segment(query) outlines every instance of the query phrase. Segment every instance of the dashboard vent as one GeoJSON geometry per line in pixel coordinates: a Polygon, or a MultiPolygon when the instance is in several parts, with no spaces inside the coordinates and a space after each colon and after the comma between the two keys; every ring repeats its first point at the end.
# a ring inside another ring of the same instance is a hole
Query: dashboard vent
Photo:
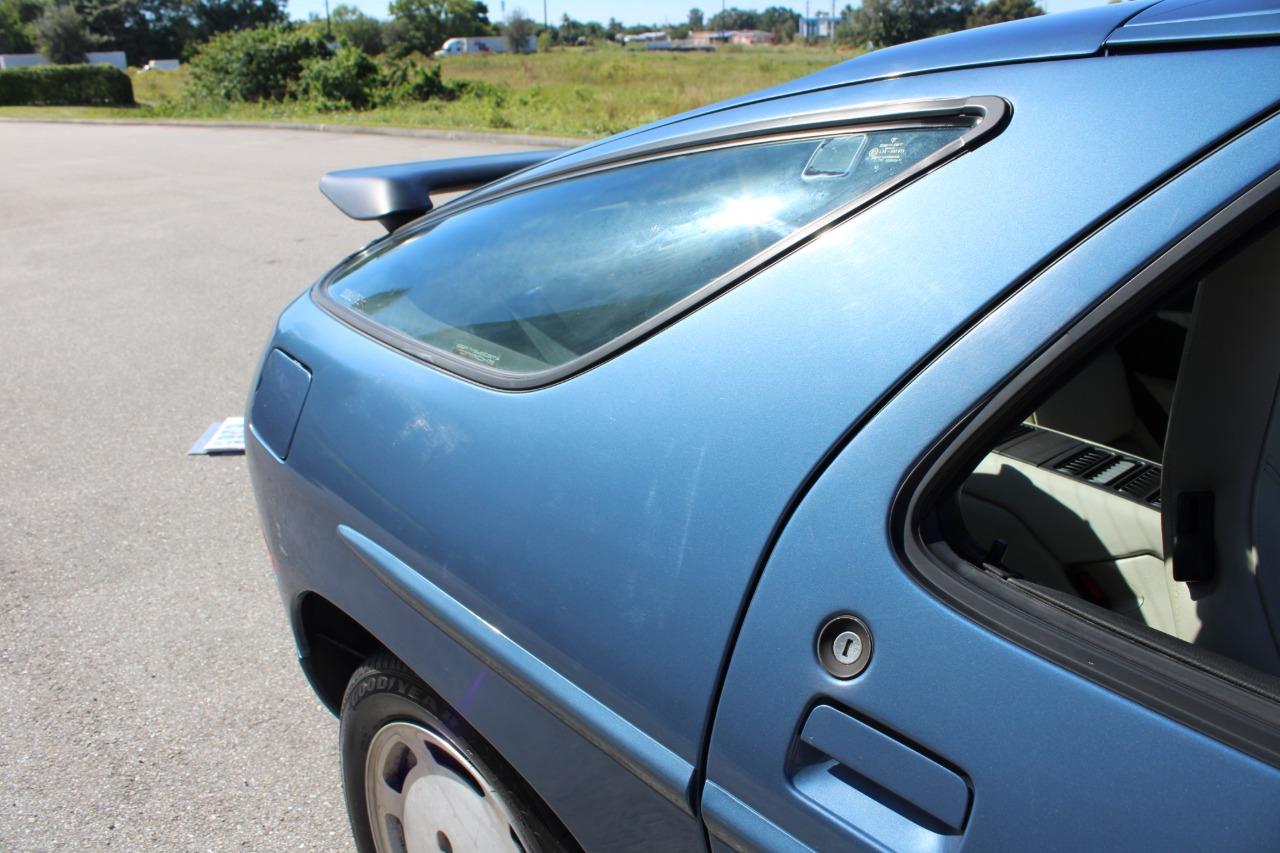
{"type": "Polygon", "coordinates": [[[1131,459],[1118,458],[1097,470],[1088,477],[1089,482],[1100,485],[1111,485],[1136,469],[1141,467],[1141,463],[1131,459]]]}
{"type": "Polygon", "coordinates": [[[1078,477],[1085,475],[1088,471],[1112,458],[1112,454],[1097,448],[1085,448],[1054,467],[1056,471],[1078,477]]]}
{"type": "MultiPolygon", "coordinates": [[[[1161,482],[1161,469],[1157,467],[1148,467],[1136,476],[1130,479],[1119,487],[1119,491],[1131,496],[1140,500],[1146,499],[1159,489],[1161,482]]],[[[1158,494],[1155,499],[1158,501],[1158,494]]]]}

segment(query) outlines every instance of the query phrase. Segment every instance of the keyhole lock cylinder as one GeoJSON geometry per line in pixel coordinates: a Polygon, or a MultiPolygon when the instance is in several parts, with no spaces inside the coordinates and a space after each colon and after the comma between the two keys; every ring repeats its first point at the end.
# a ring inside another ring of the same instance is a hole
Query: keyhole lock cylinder
{"type": "Polygon", "coordinates": [[[872,650],[872,639],[869,629],[860,618],[850,615],[841,615],[830,620],[820,630],[817,641],[817,652],[819,660],[828,673],[837,678],[850,679],[860,674],[870,661],[872,650]]]}

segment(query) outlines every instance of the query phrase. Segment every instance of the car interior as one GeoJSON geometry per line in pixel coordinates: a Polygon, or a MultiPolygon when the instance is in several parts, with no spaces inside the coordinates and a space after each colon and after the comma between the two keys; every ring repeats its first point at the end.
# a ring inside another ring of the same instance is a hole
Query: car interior
{"type": "Polygon", "coordinates": [[[1273,676],[1280,675],[1280,572],[1271,562],[1280,548],[1280,410],[1280,227],[1269,230],[1185,285],[1090,359],[995,443],[964,480],[950,503],[968,541],[951,543],[960,553],[983,554],[981,561],[1026,582],[1069,595],[1273,676]]]}

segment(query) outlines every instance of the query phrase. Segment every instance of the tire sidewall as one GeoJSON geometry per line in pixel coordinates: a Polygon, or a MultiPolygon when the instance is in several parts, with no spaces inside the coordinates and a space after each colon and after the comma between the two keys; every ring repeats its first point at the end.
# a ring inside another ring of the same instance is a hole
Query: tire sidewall
{"type": "Polygon", "coordinates": [[[383,669],[361,668],[352,678],[344,699],[340,723],[340,751],[344,794],[357,849],[363,853],[376,853],[366,793],[366,760],[373,738],[385,725],[395,722],[415,723],[431,729],[447,740],[464,755],[507,802],[523,836],[536,845],[542,839],[536,821],[531,821],[522,798],[507,785],[501,774],[493,772],[499,761],[488,760],[473,744],[483,742],[461,718],[438,702],[431,690],[413,676],[383,669]]]}

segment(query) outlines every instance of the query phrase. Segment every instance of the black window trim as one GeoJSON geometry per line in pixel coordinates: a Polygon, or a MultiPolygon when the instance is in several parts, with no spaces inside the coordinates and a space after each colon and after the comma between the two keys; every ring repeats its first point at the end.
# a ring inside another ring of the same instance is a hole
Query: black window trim
{"type": "Polygon", "coordinates": [[[1119,330],[1234,246],[1280,220],[1280,170],[1276,170],[1185,235],[1088,311],[942,435],[903,480],[895,499],[890,525],[901,563],[928,589],[965,616],[1001,636],[1105,688],[1266,763],[1280,767],[1280,682],[1224,657],[1136,624],[1128,626],[1106,611],[1008,581],[975,565],[974,555],[963,556],[955,550],[942,506],[983,448],[993,446],[1004,428],[1119,330]]]}
{"type": "Polygon", "coordinates": [[[973,97],[879,104],[855,109],[830,110],[777,120],[749,123],[718,132],[689,134],[567,166],[513,183],[481,188],[440,207],[347,257],[311,287],[312,300],[332,317],[376,341],[452,375],[487,388],[505,391],[530,391],[550,386],[590,369],[652,335],[794,251],[802,245],[960,153],[974,149],[1004,128],[1012,111],[1007,101],[996,96],[973,97]],[[629,331],[568,362],[542,371],[519,373],[487,367],[429,345],[369,318],[328,293],[329,284],[393,237],[427,229],[441,219],[490,201],[559,181],[654,160],[739,146],[834,136],[847,131],[862,132],[931,127],[966,127],[965,133],[891,179],[818,218],[706,284],[629,331]]]}

